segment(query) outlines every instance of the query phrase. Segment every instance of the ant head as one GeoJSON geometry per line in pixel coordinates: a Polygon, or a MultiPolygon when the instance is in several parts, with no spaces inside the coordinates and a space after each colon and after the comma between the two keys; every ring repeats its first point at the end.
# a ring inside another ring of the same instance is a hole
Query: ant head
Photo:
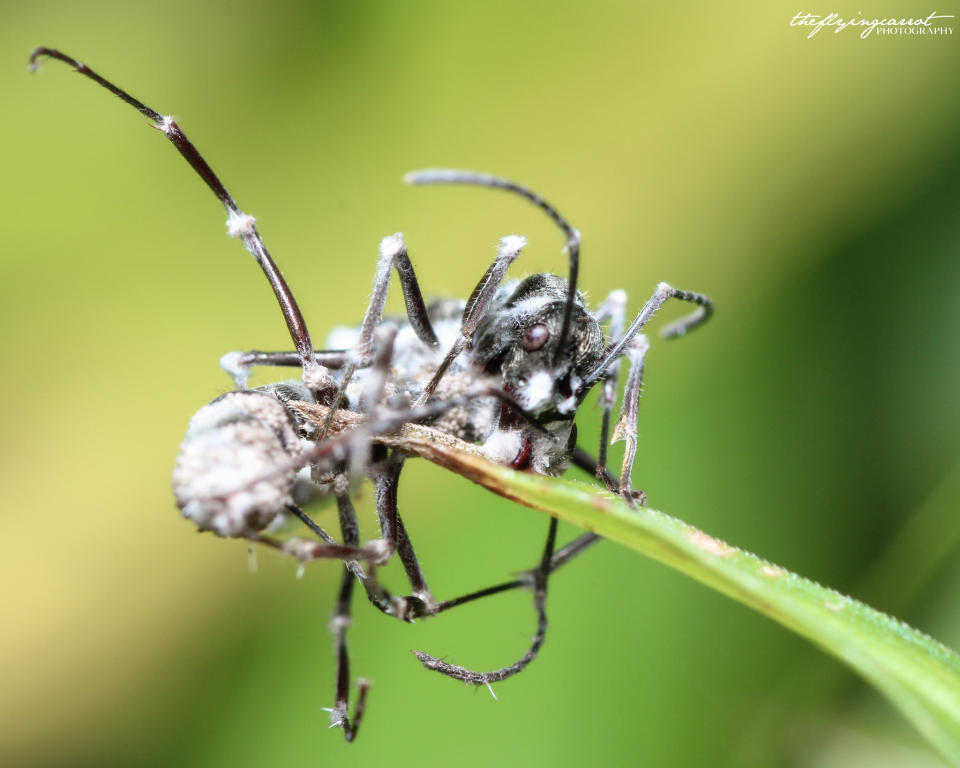
{"type": "Polygon", "coordinates": [[[481,321],[474,337],[473,359],[488,371],[502,375],[504,389],[511,394],[525,410],[538,416],[564,417],[573,413],[589,389],[581,386],[587,376],[598,364],[604,351],[603,335],[598,323],[585,308],[582,295],[576,292],[566,337],[563,337],[564,318],[569,294],[569,283],[561,277],[548,274],[534,274],[514,286],[507,286],[481,321]]]}

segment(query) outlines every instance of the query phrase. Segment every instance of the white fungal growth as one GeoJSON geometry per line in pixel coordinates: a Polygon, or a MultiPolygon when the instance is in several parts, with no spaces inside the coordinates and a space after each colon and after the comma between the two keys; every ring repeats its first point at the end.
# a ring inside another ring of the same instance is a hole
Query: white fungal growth
{"type": "Polygon", "coordinates": [[[537,473],[550,476],[558,476],[566,470],[568,464],[569,454],[568,445],[572,427],[569,422],[547,424],[547,432],[541,433],[534,433],[531,454],[531,466],[537,473]]]}
{"type": "Polygon", "coordinates": [[[582,383],[582,379],[574,374],[570,379],[570,386],[572,393],[570,396],[562,400],[557,403],[557,409],[559,413],[564,414],[574,412],[578,406],[578,402],[576,393],[579,389],[582,383]]]}
{"type": "Polygon", "coordinates": [[[326,341],[327,348],[332,349],[350,349],[356,344],[358,337],[358,328],[353,326],[335,326],[328,335],[326,341]]]}
{"type": "Polygon", "coordinates": [[[277,468],[289,463],[300,452],[301,443],[287,413],[279,402],[271,397],[241,392],[226,395],[201,409],[193,418],[180,449],[173,476],[173,489],[182,513],[202,530],[210,530],[223,537],[244,536],[265,529],[292,499],[291,495],[297,469],[277,473],[277,468]]]}
{"type": "Polygon", "coordinates": [[[336,385],[327,368],[321,365],[317,365],[303,370],[302,377],[303,384],[310,390],[316,392],[336,385]]]}
{"type": "Polygon", "coordinates": [[[649,341],[646,335],[641,333],[636,336],[629,346],[627,351],[632,360],[641,359],[649,349],[649,341]]]}
{"type": "Polygon", "coordinates": [[[329,728],[344,727],[347,720],[346,711],[342,708],[333,708],[323,707],[322,711],[330,713],[330,723],[329,728]]]}
{"type": "Polygon", "coordinates": [[[526,245],[527,241],[525,237],[520,235],[509,235],[501,238],[500,243],[501,253],[511,259],[515,259],[526,245]]]}
{"type": "Polygon", "coordinates": [[[394,234],[386,237],[381,242],[379,248],[379,252],[382,258],[391,260],[401,253],[406,248],[402,232],[398,232],[394,234]]]}
{"type": "Polygon", "coordinates": [[[523,444],[523,439],[520,431],[496,429],[487,439],[484,444],[484,452],[493,459],[504,464],[510,464],[519,454],[523,444]]]}
{"type": "Polygon", "coordinates": [[[366,548],[374,553],[374,562],[377,564],[382,564],[388,561],[393,554],[394,550],[394,546],[384,539],[374,539],[367,543],[366,548]]]}
{"type": "Polygon", "coordinates": [[[220,368],[231,377],[237,389],[246,389],[250,374],[250,367],[240,362],[244,353],[237,351],[227,353],[220,358],[220,368]]]}
{"type": "Polygon", "coordinates": [[[531,317],[541,312],[545,307],[556,302],[555,298],[551,296],[538,295],[526,298],[516,303],[510,311],[515,316],[515,322],[519,325],[524,323],[531,317]]]}
{"type": "Polygon", "coordinates": [[[228,235],[235,238],[239,238],[253,234],[255,229],[256,220],[253,216],[237,211],[231,211],[229,215],[226,223],[228,235]]]}
{"type": "Polygon", "coordinates": [[[168,115],[163,117],[158,127],[163,132],[168,135],[172,132],[174,124],[174,118],[168,115]]]}
{"type": "Polygon", "coordinates": [[[526,385],[517,392],[517,399],[525,410],[535,412],[543,405],[548,402],[553,392],[553,380],[550,374],[544,371],[538,371],[531,376],[526,385]]]}

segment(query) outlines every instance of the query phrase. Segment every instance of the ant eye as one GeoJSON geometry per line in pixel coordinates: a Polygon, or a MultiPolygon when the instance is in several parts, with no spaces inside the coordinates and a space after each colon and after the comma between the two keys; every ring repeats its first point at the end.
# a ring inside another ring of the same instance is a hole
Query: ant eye
{"type": "Polygon", "coordinates": [[[525,330],[521,342],[523,349],[529,352],[535,351],[540,349],[546,344],[550,337],[550,333],[546,326],[542,324],[534,324],[525,330]]]}

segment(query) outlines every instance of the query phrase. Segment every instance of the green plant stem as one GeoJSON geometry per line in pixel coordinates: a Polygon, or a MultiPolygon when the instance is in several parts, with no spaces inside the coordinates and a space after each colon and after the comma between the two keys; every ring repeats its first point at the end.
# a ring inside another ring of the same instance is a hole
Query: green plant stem
{"type": "Polygon", "coordinates": [[[403,435],[404,446],[502,496],[594,532],[659,561],[751,607],[806,638],[852,667],[884,694],[952,764],[960,766],[960,656],[937,641],[899,621],[849,597],[826,588],[728,544],[659,511],[647,508],[631,508],[618,498],[581,483],[511,470],[486,459],[476,451],[410,434],[403,435]]]}

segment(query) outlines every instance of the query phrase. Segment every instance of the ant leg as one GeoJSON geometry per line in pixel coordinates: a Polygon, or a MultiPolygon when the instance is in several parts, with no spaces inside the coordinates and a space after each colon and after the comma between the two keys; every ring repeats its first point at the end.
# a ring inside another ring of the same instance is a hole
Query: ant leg
{"type": "MultiPolygon", "coordinates": [[[[232,351],[222,356],[220,362],[221,369],[231,377],[238,388],[245,388],[252,367],[301,367],[301,361],[298,353],[294,351],[270,351],[250,350],[246,352],[232,351]]],[[[355,359],[351,350],[315,350],[314,358],[317,363],[329,369],[338,370],[347,368],[349,363],[355,359]]],[[[372,357],[368,356],[355,361],[357,369],[369,367],[373,361],[372,357]]]]}
{"type": "MultiPolygon", "coordinates": [[[[390,457],[372,466],[375,502],[381,533],[381,541],[385,551],[396,551],[400,558],[411,589],[411,594],[405,597],[396,597],[377,583],[372,569],[370,576],[360,576],[372,604],[382,611],[406,621],[411,621],[415,618],[432,615],[436,612],[436,604],[428,586],[411,541],[398,510],[397,490],[404,459],[402,454],[394,452],[390,457]]],[[[367,390],[362,398],[365,411],[373,414],[380,399],[390,361],[394,332],[390,326],[383,326],[378,332],[375,370],[380,374],[371,373],[367,390]]],[[[360,450],[369,450],[369,436],[361,426],[351,438],[351,458],[360,450]]],[[[455,399],[448,401],[434,403],[420,411],[439,411],[458,403],[463,399],[455,399]]],[[[503,393],[490,391],[512,403],[512,399],[503,393]]],[[[403,418],[408,421],[414,413],[408,413],[403,418]]]]}
{"type": "MultiPolygon", "coordinates": [[[[230,376],[238,389],[246,389],[251,370],[255,366],[290,367],[302,368],[302,361],[299,353],[294,351],[270,352],[252,350],[247,352],[231,351],[220,358],[220,368],[230,376]]],[[[319,366],[329,369],[340,369],[346,367],[349,350],[314,350],[314,360],[319,366]]]]}
{"type": "MultiPolygon", "coordinates": [[[[516,579],[473,592],[450,600],[439,601],[431,615],[437,614],[484,597],[518,588],[533,586],[536,569],[524,573],[516,579]]],[[[586,533],[576,538],[554,553],[549,566],[550,575],[603,537],[593,533],[586,533]]]]}
{"type": "MultiPolygon", "coordinates": [[[[387,547],[380,541],[371,542],[365,547],[359,546],[359,530],[354,513],[352,526],[347,522],[348,534],[344,533],[344,544],[339,544],[302,509],[294,504],[287,504],[286,509],[296,517],[323,541],[325,545],[298,538],[282,541],[257,534],[247,538],[294,556],[304,562],[319,559],[339,559],[344,561],[359,578],[364,578],[364,574],[357,561],[363,560],[371,564],[381,561],[392,553],[392,547],[387,547]]],[[[349,504],[349,499],[338,495],[338,506],[340,510],[341,530],[345,528],[344,519],[347,514],[343,508],[344,503],[349,504]]]]}
{"type": "MultiPolygon", "coordinates": [[[[402,618],[409,621],[416,618],[429,617],[481,598],[520,588],[533,587],[535,570],[530,570],[514,579],[455,598],[436,602],[430,609],[418,612],[416,606],[404,605],[399,601],[410,598],[397,598],[392,595],[370,575],[361,577],[361,581],[367,589],[371,604],[385,614],[398,617],[398,606],[408,608],[402,618]]],[[[602,538],[598,534],[588,533],[583,534],[555,552],[551,560],[549,572],[554,572],[602,538]]]]}
{"type": "Polygon", "coordinates": [[[599,467],[599,461],[595,459],[586,451],[578,446],[576,446],[571,453],[571,461],[574,466],[595,477],[599,474],[603,475],[602,480],[606,486],[616,489],[619,485],[619,480],[606,469],[599,467]]]}
{"type": "MultiPolygon", "coordinates": [[[[393,357],[393,347],[397,332],[396,326],[391,323],[384,323],[375,329],[373,336],[371,366],[357,404],[361,413],[373,420],[383,399],[393,357]]],[[[370,424],[361,423],[353,432],[350,442],[348,466],[349,478],[351,482],[358,482],[364,477],[371,462],[373,433],[370,428],[370,424]]],[[[335,411],[332,407],[325,420],[320,435],[322,440],[323,432],[332,421],[335,411]]],[[[340,384],[342,393],[344,384],[340,384]]]]}
{"type": "MultiPolygon", "coordinates": [[[[369,688],[369,682],[364,679],[357,680],[358,694],[352,722],[348,715],[350,678],[349,657],[346,637],[347,631],[352,622],[351,617],[351,603],[358,564],[345,562],[334,617],[331,623],[331,630],[336,638],[337,669],[335,699],[334,706],[328,710],[331,715],[331,727],[340,727],[344,729],[345,742],[350,743],[356,737],[365,709],[366,698],[369,688]]],[[[359,543],[359,531],[354,510],[347,496],[338,496],[338,507],[341,527],[344,543],[356,547],[359,543]]]]}
{"type": "MultiPolygon", "coordinates": [[[[480,598],[521,587],[534,585],[534,604],[538,619],[537,632],[527,652],[513,664],[491,672],[481,673],[443,661],[426,653],[415,651],[415,655],[425,667],[470,684],[479,685],[502,681],[522,671],[537,655],[544,641],[547,625],[545,606],[548,576],[601,539],[599,535],[592,533],[583,534],[555,553],[554,549],[557,525],[557,519],[552,517],[543,556],[537,569],[527,573],[523,577],[453,599],[436,603],[435,614],[480,598]]],[[[614,486],[620,485],[617,479],[610,476],[588,453],[577,447],[573,453],[572,460],[578,467],[595,476],[603,476],[605,481],[614,486]]]]}
{"type": "Polygon", "coordinates": [[[372,541],[366,547],[342,545],[334,543],[321,543],[301,538],[282,540],[256,533],[246,535],[248,540],[271,548],[294,557],[302,563],[320,559],[334,559],[346,561],[362,560],[373,563],[382,561],[385,557],[389,557],[392,551],[379,540],[372,541]]]}
{"type": "MultiPolygon", "coordinates": [[[[287,510],[293,514],[308,528],[327,544],[335,545],[338,543],[322,528],[303,510],[298,506],[293,504],[286,505],[287,510]]],[[[345,540],[345,544],[351,546],[355,546],[360,542],[350,542],[345,540]]]]}
{"type": "MultiPolygon", "coordinates": [[[[298,353],[292,351],[276,352],[268,352],[256,350],[252,350],[242,353],[227,353],[237,355],[236,364],[247,367],[259,366],[282,367],[300,367],[301,364],[298,353]]],[[[334,369],[343,367],[346,363],[349,350],[315,350],[314,357],[318,363],[334,369]]]]}
{"type": "MultiPolygon", "coordinates": [[[[603,383],[600,403],[603,410],[597,466],[595,476],[604,483],[609,491],[617,491],[616,487],[606,483],[606,468],[608,443],[612,410],[617,401],[620,366],[619,358],[609,368],[603,383]]],[[[626,304],[626,293],[621,290],[614,290],[598,308],[595,317],[599,323],[609,319],[608,346],[614,344],[622,336],[625,324],[626,304]]]]}
{"type": "Polygon", "coordinates": [[[40,57],[47,57],[62,61],[109,91],[153,122],[153,126],[162,132],[212,191],[228,212],[227,229],[230,236],[239,237],[262,269],[276,296],[295,347],[303,371],[304,381],[314,394],[331,389],[333,382],[326,370],[315,360],[313,347],[305,321],[294,297],[258,232],[254,218],[242,212],[230,194],[199,152],[171,117],[163,115],[144,104],[96,73],[84,64],[55,49],[40,47],[33,50],[30,57],[30,69],[36,71],[40,57]]]}
{"type": "MultiPolygon", "coordinates": [[[[348,353],[340,383],[332,403],[331,414],[341,406],[346,389],[358,367],[369,365],[368,361],[375,348],[375,332],[381,324],[392,268],[396,268],[401,283],[407,314],[411,327],[422,342],[429,347],[437,347],[439,343],[428,316],[419,286],[401,232],[382,239],[379,250],[380,254],[372,295],[354,346],[348,353]]],[[[328,430],[331,416],[329,416],[319,432],[321,440],[328,430]]]]}
{"type": "MultiPolygon", "coordinates": [[[[372,295],[353,348],[348,350],[334,350],[315,352],[314,357],[318,364],[344,371],[331,404],[331,413],[341,407],[346,389],[357,369],[368,367],[374,363],[375,334],[381,323],[392,269],[396,269],[400,280],[409,324],[420,340],[429,347],[437,347],[439,343],[427,313],[421,291],[401,233],[397,233],[381,240],[380,254],[372,295]]],[[[249,369],[253,365],[295,366],[303,365],[299,354],[287,352],[264,352],[252,351],[245,353],[230,352],[221,359],[221,366],[241,388],[245,385],[249,369]]],[[[329,427],[329,416],[319,432],[319,440],[324,437],[329,427]]]]}
{"type": "MultiPolygon", "coordinates": [[[[480,598],[521,587],[528,587],[533,585],[532,570],[513,580],[467,594],[460,597],[437,602],[434,613],[440,613],[480,598]]],[[[556,552],[552,557],[549,570],[551,574],[598,541],[603,538],[596,533],[585,533],[576,538],[556,552]]],[[[594,477],[601,475],[605,484],[614,489],[619,488],[619,480],[604,469],[600,468],[598,460],[579,447],[575,447],[571,459],[575,466],[594,477]]]]}
{"type": "Polygon", "coordinates": [[[490,304],[509,266],[519,255],[526,242],[524,237],[513,235],[501,238],[497,256],[474,289],[466,304],[459,335],[435,373],[415,402],[414,407],[423,406],[434,393],[442,378],[456,357],[472,344],[472,338],[480,321],[490,304]]]}
{"type": "MultiPolygon", "coordinates": [[[[450,410],[473,402],[478,398],[496,398],[507,405],[536,429],[544,429],[520,405],[512,396],[497,387],[481,387],[457,396],[401,411],[391,411],[365,423],[367,434],[377,441],[379,436],[384,436],[408,423],[427,423],[450,410]]],[[[356,437],[356,430],[347,429],[332,436],[303,452],[299,458],[278,466],[260,479],[267,479],[284,471],[298,470],[309,464],[321,464],[331,466],[348,458],[350,441],[356,437]]],[[[238,492],[253,483],[248,483],[237,487],[238,492]]]]}
{"type": "Polygon", "coordinates": [[[434,602],[412,544],[398,511],[397,492],[400,473],[402,469],[404,456],[395,452],[387,459],[374,467],[375,504],[383,539],[395,545],[411,588],[411,595],[398,600],[398,606],[401,610],[397,617],[408,621],[417,616],[430,615],[434,602]]]}
{"type": "MultiPolygon", "coordinates": [[[[371,367],[358,401],[360,414],[369,417],[369,422],[362,422],[347,433],[341,433],[331,440],[324,441],[318,429],[310,438],[318,443],[305,463],[319,459],[332,448],[337,462],[347,461],[349,468],[349,481],[355,481],[363,478],[370,463],[372,439],[379,424],[372,423],[377,415],[377,410],[383,398],[393,356],[393,345],[398,329],[391,323],[383,323],[374,330],[373,351],[368,363],[371,367]]],[[[338,411],[330,407],[323,421],[324,429],[332,423],[338,411]]],[[[343,472],[342,467],[330,467],[333,477],[343,472]]],[[[348,351],[345,356],[352,361],[352,352],[348,351]]],[[[401,422],[407,420],[401,413],[401,422]]]]}
{"type": "MultiPolygon", "coordinates": [[[[349,561],[344,564],[361,584],[364,588],[371,604],[385,614],[409,621],[406,608],[408,602],[403,598],[396,598],[376,580],[374,561],[369,563],[369,573],[365,572],[357,561],[349,561]]],[[[348,495],[344,494],[337,497],[338,510],[345,541],[350,536],[357,540],[359,533],[359,529],[355,509],[348,495]]],[[[396,548],[395,542],[384,548],[389,549],[390,555],[396,548]]]]}
{"type": "MultiPolygon", "coordinates": [[[[346,560],[365,560],[371,564],[371,575],[366,575],[356,566],[354,572],[364,585],[372,603],[382,611],[407,621],[434,613],[435,604],[397,508],[397,487],[404,456],[396,453],[375,463],[370,472],[374,483],[376,508],[382,537],[358,548],[329,542],[329,537],[304,513],[291,506],[291,510],[327,544],[299,539],[281,541],[268,536],[253,533],[246,538],[295,557],[304,562],[324,558],[346,560]],[[372,567],[389,559],[395,551],[399,553],[413,593],[405,598],[395,598],[376,583],[372,567]]],[[[273,472],[298,468],[308,463],[319,465],[320,461],[336,466],[350,457],[358,433],[366,429],[361,442],[366,446],[372,435],[388,432],[407,422],[430,418],[480,396],[497,397],[524,413],[510,396],[494,388],[484,388],[478,391],[402,413],[394,413],[356,429],[346,431],[328,439],[291,464],[278,467],[273,472]]],[[[388,367],[394,329],[386,324],[377,331],[383,343],[377,353],[382,364],[388,367]]],[[[380,400],[378,395],[368,401],[374,405],[380,400]]],[[[342,497],[339,504],[349,503],[349,499],[342,497]]],[[[371,383],[377,378],[371,373],[371,383]]]]}
{"type": "Polygon", "coordinates": [[[676,289],[662,281],[657,287],[653,294],[621,337],[606,353],[604,357],[592,372],[586,376],[582,386],[587,387],[591,386],[604,375],[613,362],[617,360],[639,332],[650,320],[663,303],[669,299],[674,298],[699,305],[697,310],[692,314],[666,326],[661,332],[662,338],[675,338],[683,335],[707,321],[713,315],[713,302],[702,294],[676,289]]]}
{"type": "Polygon", "coordinates": [[[487,174],[461,170],[443,169],[427,169],[406,174],[404,178],[405,183],[413,185],[447,184],[480,186],[512,192],[526,199],[545,212],[562,231],[566,237],[566,246],[569,262],[568,290],[559,340],[555,355],[554,366],[559,362],[559,357],[566,347],[565,343],[568,336],[577,292],[576,288],[579,266],[580,234],[558,211],[542,197],[531,189],[512,181],[487,174]]]}
{"type": "MultiPolygon", "coordinates": [[[[303,563],[318,559],[361,560],[380,565],[397,552],[401,557],[413,594],[403,599],[409,606],[396,612],[393,598],[371,600],[382,609],[406,619],[430,614],[434,602],[397,508],[397,487],[404,456],[397,452],[374,463],[370,471],[374,484],[376,505],[382,538],[371,541],[363,548],[337,544],[304,512],[294,505],[288,505],[288,510],[292,512],[326,543],[297,538],[284,541],[258,533],[250,533],[246,538],[295,557],[303,563]]],[[[431,418],[479,396],[498,397],[512,406],[520,408],[510,396],[494,388],[484,388],[477,392],[433,403],[419,409],[391,414],[351,430],[344,431],[324,441],[290,464],[277,467],[259,481],[283,470],[296,469],[310,463],[319,466],[321,461],[333,468],[348,460],[354,452],[357,439],[364,448],[371,442],[371,437],[397,428],[406,422],[431,418]]],[[[388,366],[394,328],[384,325],[378,334],[384,342],[378,353],[381,365],[388,366]]],[[[371,578],[356,572],[362,580],[371,578]]],[[[375,406],[379,398],[373,398],[370,402],[375,406]]],[[[244,485],[236,487],[236,491],[243,491],[244,485]]],[[[377,594],[388,594],[377,588],[377,594]]],[[[377,378],[371,373],[371,383],[377,378]]]]}
{"type": "MultiPolygon", "coordinates": [[[[345,564],[364,586],[371,604],[383,613],[408,621],[437,614],[483,597],[518,588],[534,586],[536,570],[527,572],[515,579],[449,600],[424,602],[421,596],[396,597],[376,581],[374,563],[370,561],[370,573],[365,573],[357,561],[349,561],[345,564]]],[[[384,517],[396,520],[396,525],[388,521],[383,533],[385,542],[382,551],[387,558],[394,549],[400,552],[406,569],[414,574],[411,583],[415,589],[425,590],[426,585],[404,525],[398,514],[394,518],[384,509],[384,517]],[[392,545],[389,539],[390,534],[396,537],[392,545]]],[[[586,533],[576,538],[554,553],[550,561],[548,573],[554,572],[602,538],[595,533],[586,533]]],[[[356,513],[348,496],[344,495],[337,498],[341,519],[341,528],[357,531],[356,513]]],[[[572,454],[573,464],[594,477],[598,474],[598,461],[578,446],[572,454]]],[[[386,500],[377,504],[396,503],[396,482],[400,472],[394,469],[388,481],[382,487],[386,500]]],[[[330,537],[301,511],[305,524],[331,544],[330,537]]],[[[615,488],[619,486],[619,479],[605,472],[605,482],[615,488]]],[[[365,559],[362,547],[355,552],[358,560],[365,559]]],[[[351,541],[345,532],[344,540],[348,545],[351,541]]],[[[297,514],[297,507],[290,510],[297,514]]]]}
{"type": "Polygon", "coordinates": [[[391,267],[396,269],[401,285],[408,320],[417,337],[427,346],[433,348],[438,347],[439,343],[429,318],[419,285],[402,234],[398,232],[382,240],[379,249],[380,257],[371,300],[360,330],[360,335],[357,346],[361,352],[369,352],[372,348],[374,331],[381,321],[389,283],[391,267]]]}
{"type": "Polygon", "coordinates": [[[345,566],[361,583],[371,604],[385,614],[410,622],[415,618],[429,615],[433,602],[408,535],[396,508],[396,491],[403,458],[398,455],[383,460],[374,466],[373,475],[377,511],[380,522],[382,538],[377,541],[377,558],[365,557],[373,542],[366,548],[356,546],[359,528],[354,507],[348,495],[338,495],[337,502],[345,542],[350,546],[341,547],[345,566]],[[414,593],[406,597],[396,597],[376,580],[376,564],[386,561],[395,552],[399,553],[414,593]],[[356,561],[366,559],[369,564],[369,573],[365,572],[356,561]]]}
{"type": "MultiPolygon", "coordinates": [[[[377,581],[371,568],[371,574],[355,571],[366,589],[371,604],[382,612],[409,622],[417,618],[429,617],[481,598],[518,588],[532,587],[536,570],[521,573],[517,578],[452,599],[435,602],[429,605],[412,596],[401,598],[394,596],[377,581]]],[[[549,573],[554,572],[602,538],[596,534],[586,532],[555,552],[550,562],[549,573]]]]}
{"type": "Polygon", "coordinates": [[[643,334],[639,334],[634,339],[626,353],[631,362],[619,418],[613,432],[612,442],[623,440],[626,444],[619,485],[619,493],[630,502],[633,498],[633,492],[630,487],[630,480],[636,453],[638,434],[637,430],[639,399],[641,394],[645,355],[649,347],[647,340],[643,334]]]}
{"type": "Polygon", "coordinates": [[[536,633],[526,653],[511,665],[489,672],[476,672],[460,666],[454,665],[420,651],[414,651],[414,654],[424,667],[472,685],[489,685],[494,682],[500,682],[520,672],[536,658],[545,639],[548,623],[545,609],[548,577],[554,552],[557,526],[557,518],[551,518],[549,526],[547,540],[539,567],[533,572],[534,594],[533,602],[537,615],[537,628],[536,633]]]}

